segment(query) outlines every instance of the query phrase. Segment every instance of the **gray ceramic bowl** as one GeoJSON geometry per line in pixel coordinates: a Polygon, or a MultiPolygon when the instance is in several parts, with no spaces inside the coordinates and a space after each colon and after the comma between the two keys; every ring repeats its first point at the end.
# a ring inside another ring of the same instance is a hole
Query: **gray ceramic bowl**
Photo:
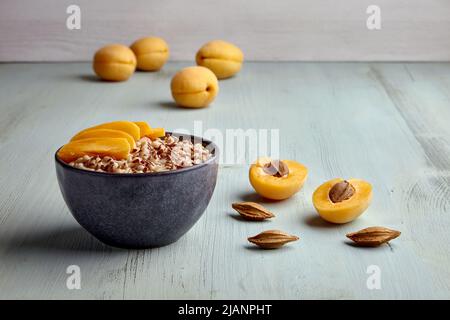
{"type": "Polygon", "coordinates": [[[56,170],[58,182],[64,199],[72,214],[79,224],[99,240],[111,246],[126,248],[147,248],[164,246],[176,241],[181,237],[194,225],[204,212],[212,196],[216,183],[218,168],[218,150],[216,145],[210,141],[193,136],[184,136],[185,139],[195,139],[202,142],[213,154],[212,158],[201,164],[172,171],[141,174],[119,174],[95,172],[74,168],[63,162],[55,155],[56,170]]]}

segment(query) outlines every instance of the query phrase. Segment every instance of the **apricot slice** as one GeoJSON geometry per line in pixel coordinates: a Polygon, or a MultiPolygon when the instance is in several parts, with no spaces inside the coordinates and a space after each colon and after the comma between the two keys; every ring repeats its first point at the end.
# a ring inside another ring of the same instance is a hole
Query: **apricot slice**
{"type": "Polygon", "coordinates": [[[131,149],[135,148],[136,143],[133,137],[127,133],[123,131],[116,130],[110,129],[92,129],[90,130],[84,131],[74,136],[71,140],[71,141],[75,141],[87,139],[92,138],[125,138],[128,142],[130,146],[131,149]]]}
{"type": "Polygon", "coordinates": [[[251,184],[257,193],[266,198],[276,200],[282,200],[290,197],[299,191],[306,180],[308,171],[304,165],[292,160],[283,160],[279,161],[265,157],[259,159],[253,164],[251,166],[249,172],[249,179],[251,184]]]}
{"type": "Polygon", "coordinates": [[[139,140],[141,136],[140,134],[140,130],[139,126],[134,123],[130,121],[115,121],[113,122],[105,123],[85,129],[78,133],[76,134],[78,135],[87,131],[94,129],[109,129],[122,131],[127,133],[132,136],[135,141],[139,140]]]}
{"type": "Polygon", "coordinates": [[[321,217],[326,221],[339,224],[346,223],[354,220],[362,214],[368,207],[372,198],[372,187],[370,183],[360,179],[351,179],[345,180],[341,178],[337,178],[326,182],[319,186],[315,191],[312,198],[314,206],[321,217]]]}
{"type": "Polygon", "coordinates": [[[140,129],[140,138],[145,137],[143,136],[148,136],[151,134],[152,130],[152,129],[148,123],[144,121],[139,121],[141,122],[134,122],[140,129]]]}
{"type": "Polygon", "coordinates": [[[150,133],[149,136],[152,139],[154,139],[165,136],[165,129],[163,128],[152,128],[150,133]]]}
{"type": "Polygon", "coordinates": [[[126,138],[90,138],[89,139],[79,140],[70,142],[62,147],[58,152],[58,157],[65,162],[68,163],[77,159],[85,155],[96,156],[109,156],[116,159],[126,159],[130,152],[130,146],[126,138]]]}

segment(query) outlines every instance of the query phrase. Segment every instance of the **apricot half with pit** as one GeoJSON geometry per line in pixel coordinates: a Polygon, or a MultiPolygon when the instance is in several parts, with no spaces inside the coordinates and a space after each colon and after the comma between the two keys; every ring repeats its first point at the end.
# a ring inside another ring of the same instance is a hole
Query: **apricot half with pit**
{"type": "Polygon", "coordinates": [[[215,73],[218,79],[222,79],[230,77],[240,71],[244,58],[242,51],[238,47],[231,43],[221,40],[215,40],[210,42],[209,42],[199,49],[196,55],[196,61],[197,65],[206,67],[215,73]]]}
{"type": "Polygon", "coordinates": [[[177,104],[183,107],[198,108],[207,106],[214,100],[217,95],[219,90],[217,78],[213,72],[207,68],[199,66],[186,67],[180,71],[172,78],[171,85],[171,89],[172,95],[177,104]]]}
{"type": "Polygon", "coordinates": [[[130,152],[130,145],[126,138],[89,138],[70,142],[62,147],[58,152],[58,157],[65,162],[68,163],[77,159],[85,155],[105,157],[103,156],[109,156],[116,159],[126,159],[130,152]]]}
{"type": "Polygon", "coordinates": [[[118,44],[111,44],[100,49],[95,53],[93,63],[93,68],[95,72],[101,79],[111,81],[125,81],[134,73],[136,66],[136,57],[132,50],[126,46],[118,44]]]}
{"type": "Polygon", "coordinates": [[[136,56],[137,60],[137,69],[145,71],[156,71],[162,68],[166,62],[169,56],[169,48],[167,44],[163,39],[156,37],[146,37],[138,40],[133,43],[130,47],[136,56]]]}
{"type": "Polygon", "coordinates": [[[276,200],[282,200],[290,197],[299,191],[306,180],[308,172],[307,168],[303,165],[293,160],[274,160],[268,157],[264,157],[259,159],[250,167],[249,174],[250,183],[258,194],[266,198],[276,200]]]}
{"type": "Polygon", "coordinates": [[[372,187],[370,183],[360,179],[351,179],[345,180],[341,178],[336,178],[324,183],[315,190],[312,198],[314,206],[321,217],[328,222],[340,224],[352,221],[359,217],[369,206],[372,196],[372,187]]]}

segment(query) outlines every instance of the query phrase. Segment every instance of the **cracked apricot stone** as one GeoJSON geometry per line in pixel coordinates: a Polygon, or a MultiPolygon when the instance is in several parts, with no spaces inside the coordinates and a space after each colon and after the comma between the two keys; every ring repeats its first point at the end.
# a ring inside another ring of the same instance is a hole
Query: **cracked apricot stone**
{"type": "Polygon", "coordinates": [[[126,81],[134,72],[137,64],[136,57],[132,50],[126,46],[118,44],[111,44],[113,45],[108,45],[100,49],[95,53],[93,63],[93,68],[95,72],[101,79],[111,81],[126,81]]]}
{"type": "Polygon", "coordinates": [[[77,159],[85,155],[94,156],[101,156],[99,157],[109,156],[115,159],[126,159],[130,152],[130,145],[126,138],[88,138],[90,139],[79,140],[70,142],[62,147],[58,152],[58,157],[64,162],[68,163],[77,159]]]}
{"type": "Polygon", "coordinates": [[[171,85],[171,89],[172,95],[176,103],[180,106],[194,108],[206,107],[214,100],[218,93],[219,89],[217,78],[213,72],[207,68],[199,66],[186,67],[180,71],[172,78],[171,85]]]}
{"type": "Polygon", "coordinates": [[[359,217],[368,207],[372,198],[372,187],[370,183],[360,179],[351,179],[345,180],[341,178],[337,178],[326,182],[319,186],[315,191],[312,198],[314,206],[321,217],[328,222],[340,224],[352,221],[359,217]]]}
{"type": "Polygon", "coordinates": [[[238,47],[231,43],[221,40],[216,40],[209,42],[199,49],[196,55],[196,61],[197,65],[206,67],[212,71],[216,75],[218,79],[223,79],[231,77],[240,71],[244,58],[242,51],[238,47]]]}
{"type": "Polygon", "coordinates": [[[292,160],[274,160],[267,157],[263,157],[258,159],[255,163],[251,165],[249,172],[249,178],[251,184],[257,193],[266,198],[276,200],[281,200],[289,198],[300,190],[307,178],[308,170],[304,165],[292,160]]]}

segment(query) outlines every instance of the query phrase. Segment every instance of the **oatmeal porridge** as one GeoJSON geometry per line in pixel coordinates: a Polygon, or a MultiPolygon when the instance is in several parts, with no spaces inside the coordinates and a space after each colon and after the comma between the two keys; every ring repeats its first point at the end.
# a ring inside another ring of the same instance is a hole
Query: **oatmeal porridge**
{"type": "Polygon", "coordinates": [[[126,159],[118,160],[110,156],[98,156],[84,155],[67,164],[76,168],[99,172],[120,173],[145,173],[167,171],[196,165],[206,161],[212,156],[211,152],[200,143],[192,143],[190,139],[184,140],[166,133],[166,136],[153,139],[145,136],[136,141],[136,147],[131,150],[126,159]]]}

